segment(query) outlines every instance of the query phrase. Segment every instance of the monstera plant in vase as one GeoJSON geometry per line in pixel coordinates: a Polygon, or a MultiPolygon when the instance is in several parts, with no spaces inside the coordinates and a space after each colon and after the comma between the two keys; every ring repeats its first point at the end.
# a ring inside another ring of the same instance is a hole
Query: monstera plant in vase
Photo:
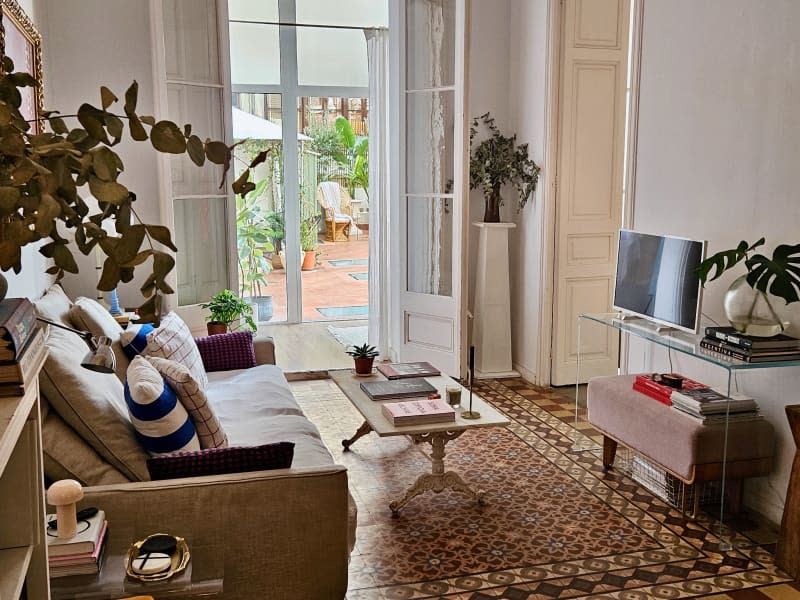
{"type": "Polygon", "coordinates": [[[771,257],[753,252],[765,243],[764,237],[752,244],[743,240],[735,248],[719,252],[708,258],[699,265],[697,272],[703,285],[718,278],[721,274],[743,261],[747,272],[734,280],[724,296],[724,309],[731,326],[741,333],[758,337],[770,337],[783,332],[791,323],[792,304],[800,299],[800,245],[780,244],[774,250],[771,257]]]}

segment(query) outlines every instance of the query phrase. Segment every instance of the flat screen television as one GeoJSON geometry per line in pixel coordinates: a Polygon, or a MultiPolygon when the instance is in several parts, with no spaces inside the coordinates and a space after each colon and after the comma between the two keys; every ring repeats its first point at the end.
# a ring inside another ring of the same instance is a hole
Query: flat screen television
{"type": "Polygon", "coordinates": [[[696,269],[704,259],[706,242],[669,236],[648,234],[630,230],[620,230],[613,306],[624,313],[636,315],[664,325],[696,333],[700,322],[701,286],[696,269]]]}

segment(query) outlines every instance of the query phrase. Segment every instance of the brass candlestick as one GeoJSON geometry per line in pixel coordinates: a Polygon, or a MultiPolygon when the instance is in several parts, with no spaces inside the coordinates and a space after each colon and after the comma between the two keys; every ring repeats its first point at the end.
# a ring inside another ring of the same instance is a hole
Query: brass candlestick
{"type": "Polygon", "coordinates": [[[479,419],[481,416],[479,412],[472,410],[473,387],[474,377],[474,346],[470,346],[469,355],[469,411],[462,411],[461,416],[462,418],[472,420],[479,419]]]}

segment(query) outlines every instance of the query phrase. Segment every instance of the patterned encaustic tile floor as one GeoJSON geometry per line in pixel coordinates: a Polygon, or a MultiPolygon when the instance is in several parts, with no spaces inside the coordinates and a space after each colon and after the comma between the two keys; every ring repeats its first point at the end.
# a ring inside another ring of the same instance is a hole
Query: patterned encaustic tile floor
{"type": "Polygon", "coordinates": [[[350,564],[348,600],[437,598],[483,600],[493,599],[524,600],[560,598],[596,598],[629,600],[664,598],[800,599],[800,588],[773,565],[771,544],[761,544],[739,527],[722,529],[736,549],[719,552],[719,522],[706,512],[694,521],[615,470],[604,474],[598,451],[574,452],[574,445],[591,446],[603,438],[584,421],[574,422],[574,403],[554,390],[539,388],[520,379],[476,381],[476,392],[512,419],[509,428],[473,429],[447,445],[446,467],[459,473],[469,485],[486,492],[487,505],[482,507],[458,492],[426,493],[410,501],[395,519],[387,506],[430,467],[428,455],[406,437],[379,438],[373,433],[360,439],[345,453],[340,440],[351,437],[363,420],[332,380],[292,382],[292,388],[305,413],[317,424],[336,461],[348,467],[350,489],[358,507],[357,537],[350,564]]]}

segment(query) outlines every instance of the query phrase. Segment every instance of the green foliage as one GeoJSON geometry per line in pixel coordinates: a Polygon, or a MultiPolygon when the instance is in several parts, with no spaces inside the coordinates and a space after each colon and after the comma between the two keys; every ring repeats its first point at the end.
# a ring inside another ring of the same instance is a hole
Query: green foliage
{"type": "Polygon", "coordinates": [[[280,251],[282,247],[282,243],[285,238],[285,224],[283,212],[271,212],[266,216],[266,221],[275,250],[276,251],[280,251]]]}
{"type": "Polygon", "coordinates": [[[339,135],[336,129],[325,125],[311,126],[306,128],[305,134],[312,138],[311,146],[312,150],[324,157],[333,157],[335,153],[339,150],[340,144],[340,140],[339,135]]]}
{"type": "Polygon", "coordinates": [[[315,216],[302,220],[300,227],[300,240],[301,250],[305,252],[314,251],[318,245],[319,227],[319,216],[315,216]]]}
{"type": "Polygon", "coordinates": [[[208,321],[221,323],[228,325],[243,317],[250,328],[255,332],[257,327],[252,317],[252,306],[230,290],[226,289],[218,293],[207,303],[200,304],[201,308],[209,308],[210,314],[207,318],[208,321]]]}
{"type": "Polygon", "coordinates": [[[749,254],[766,242],[764,237],[752,244],[742,240],[736,248],[718,252],[701,263],[696,270],[703,287],[709,281],[713,281],[743,260],[747,271],[747,282],[752,288],[784,299],[787,304],[800,300],[800,244],[790,245],[782,244],[776,247],[771,258],[761,254],[749,254]],[[709,279],[713,269],[713,275],[709,279]]]}
{"type": "Polygon", "coordinates": [[[348,119],[342,116],[338,116],[334,124],[339,140],[340,147],[333,155],[344,169],[344,174],[347,180],[351,195],[355,195],[355,188],[360,187],[368,193],[369,182],[368,171],[368,138],[356,136],[348,119]]]}
{"type": "MultiPolygon", "coordinates": [[[[172,154],[187,154],[194,164],[201,166],[207,161],[222,166],[222,182],[231,162],[232,148],[219,141],[203,140],[191,132],[191,124],[180,128],[174,123],[137,114],[138,85],[135,81],[125,92],[123,114],[110,113],[108,108],[119,100],[106,86],[100,89],[101,107],[83,103],[75,115],[60,115],[56,112],[44,112],[40,117],[49,130],[36,133],[20,112],[22,100],[21,89],[36,86],[35,78],[25,73],[15,72],[11,58],[3,57],[0,63],[0,269],[21,272],[21,251],[24,246],[44,240],[38,251],[55,263],[46,271],[60,280],[66,272],[78,273],[75,248],[86,256],[98,246],[106,256],[98,286],[99,290],[108,291],[133,280],[135,268],[149,261],[152,270],[140,288],[145,300],[139,309],[142,320],[158,322],[163,294],[174,293],[166,279],[176,263],[171,252],[176,252],[169,229],[161,225],[144,223],[134,209],[135,194],[118,180],[124,169],[123,161],[113,148],[123,140],[126,120],[131,139],[141,142],[148,140],[157,152],[172,154]],[[82,196],[86,185],[99,204],[99,212],[92,215],[82,196]],[[102,225],[109,220],[114,223],[115,235],[108,234],[102,225]],[[67,119],[77,119],[80,126],[69,128],[67,119]]],[[[240,194],[246,185],[241,183],[233,189],[240,194]]],[[[260,155],[255,158],[251,167],[261,159],[260,155]]]]}
{"type": "Polygon", "coordinates": [[[350,347],[346,351],[347,354],[354,358],[373,358],[377,357],[379,353],[374,346],[371,346],[366,343],[362,345],[354,345],[350,347]]]}
{"type": "Polygon", "coordinates": [[[259,201],[267,180],[259,181],[251,192],[244,196],[237,196],[236,200],[237,214],[237,243],[238,261],[241,277],[240,286],[242,295],[248,292],[250,296],[262,296],[261,286],[269,285],[266,276],[272,268],[271,253],[275,250],[270,238],[275,234],[269,229],[268,220],[259,201]]]}
{"type": "Polygon", "coordinates": [[[501,203],[499,195],[502,185],[511,184],[516,188],[518,210],[522,209],[536,188],[541,167],[528,157],[528,144],[516,145],[516,134],[510,137],[503,136],[489,112],[473,119],[470,129],[471,156],[470,161],[470,189],[481,189],[487,202],[494,199],[501,203]],[[481,123],[489,130],[490,136],[473,147],[473,142],[481,123]]]}

